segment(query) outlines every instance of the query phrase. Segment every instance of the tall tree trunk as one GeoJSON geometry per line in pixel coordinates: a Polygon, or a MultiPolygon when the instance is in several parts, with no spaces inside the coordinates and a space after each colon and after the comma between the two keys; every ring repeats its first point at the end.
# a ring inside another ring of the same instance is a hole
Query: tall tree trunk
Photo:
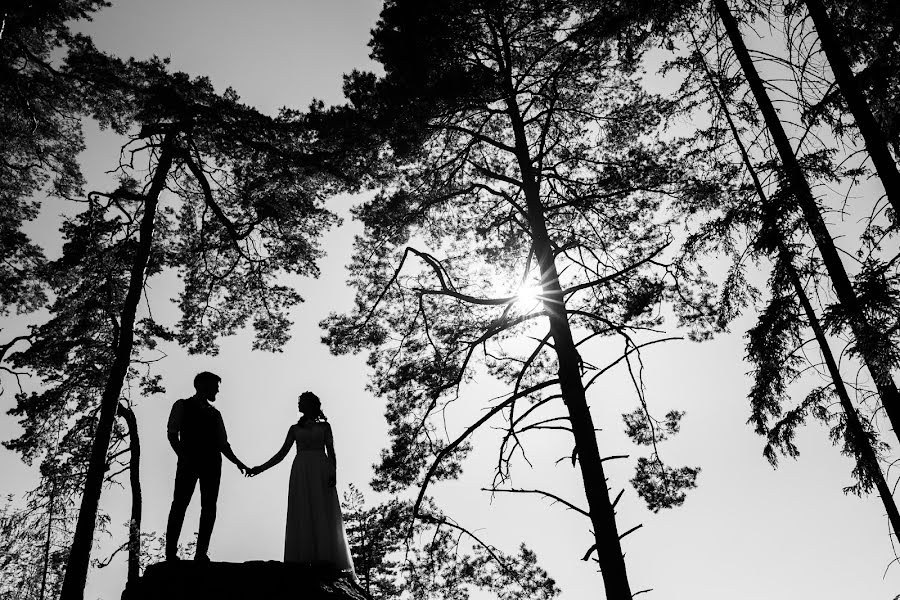
{"type": "Polygon", "coordinates": [[[813,331],[834,384],[841,406],[846,418],[846,427],[856,442],[860,457],[858,461],[874,482],[896,537],[900,541],[900,515],[889,486],[881,470],[877,455],[868,440],[866,432],[844,382],[822,326],[803,287],[792,261],[792,256],[782,242],[779,251],[783,263],[813,331]]]}
{"type": "Polygon", "coordinates": [[[45,597],[49,566],[49,557],[51,544],[52,532],[53,511],[56,493],[56,486],[55,479],[51,486],[51,492],[48,504],[47,524],[45,541],[43,551],[43,567],[42,578],[39,596],[39,600],[44,600],[45,597]]]}
{"type": "Polygon", "coordinates": [[[803,170],[792,149],[779,117],[743,41],[738,25],[725,0],[712,0],[722,21],[747,81],[762,113],[785,172],[791,189],[798,202],[810,232],[818,248],[839,302],[848,316],[850,326],[857,343],[857,349],[873,378],[884,408],[896,435],[900,438],[900,396],[888,366],[870,345],[870,340],[885,341],[883,332],[875,330],[868,322],[819,209],[803,170]]]}
{"type": "Polygon", "coordinates": [[[525,183],[529,217],[534,238],[535,253],[540,269],[545,298],[543,305],[549,316],[551,334],[556,352],[562,397],[568,411],[595,539],[596,550],[608,600],[631,600],[631,592],[613,508],[596,437],[596,431],[588,406],[581,374],[582,361],[575,344],[566,312],[565,303],[543,215],[536,184],[532,181],[525,183]]]}
{"type": "Polygon", "coordinates": [[[900,173],[890,152],[888,144],[882,130],[877,123],[861,90],[854,77],[847,55],[842,46],[825,8],[821,0],[805,0],[806,7],[816,29],[821,46],[826,56],[834,76],[835,81],[853,116],[878,175],[881,180],[887,196],[895,214],[895,222],[900,222],[900,173]]]}
{"type": "MultiPolygon", "coordinates": [[[[881,470],[876,453],[865,435],[865,429],[853,404],[829,344],[826,334],[810,301],[794,264],[792,254],[783,236],[778,239],[778,254],[797,297],[803,308],[821,351],[846,418],[846,426],[857,442],[861,457],[859,463],[874,481],[896,537],[900,541],[900,513],[887,482],[881,470]]],[[[740,136],[727,104],[705,61],[701,55],[704,71],[722,109],[731,132],[764,210],[768,209],[771,204],[740,136]]]]}
{"type": "Polygon", "coordinates": [[[582,362],[573,338],[566,311],[563,294],[547,229],[537,180],[533,171],[524,123],[512,93],[506,103],[514,131],[517,161],[520,169],[535,253],[540,270],[544,298],[543,305],[549,316],[551,334],[557,356],[558,374],[563,399],[568,411],[595,540],[595,546],[606,593],[606,600],[631,600],[632,596],[616,523],[614,508],[610,498],[593,422],[586,399],[581,373],[582,362]]]}
{"type": "Polygon", "coordinates": [[[159,196],[163,189],[172,164],[175,133],[167,133],[163,141],[158,161],[150,188],[145,196],[143,217],[140,224],[138,245],[131,269],[128,291],[122,308],[114,360],[102,395],[100,412],[92,445],[91,454],[74,535],[65,573],[60,600],[83,600],[100,496],[105,475],[109,442],[123,384],[129,367],[134,338],[134,326],[137,309],[142,293],[145,274],[153,242],[154,222],[159,196]]]}
{"type": "Polygon", "coordinates": [[[139,434],[136,418],[132,409],[121,402],[118,407],[118,413],[126,422],[128,429],[130,451],[129,464],[129,474],[132,504],[128,535],[127,586],[134,585],[140,575],[141,540],[142,496],[140,477],[140,458],[141,450],[139,434]]]}

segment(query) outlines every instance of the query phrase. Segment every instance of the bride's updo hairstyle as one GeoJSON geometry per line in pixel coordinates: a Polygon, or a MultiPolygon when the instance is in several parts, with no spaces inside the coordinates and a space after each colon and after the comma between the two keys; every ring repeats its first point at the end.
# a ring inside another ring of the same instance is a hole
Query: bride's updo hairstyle
{"type": "Polygon", "coordinates": [[[299,397],[297,401],[305,403],[309,409],[299,418],[299,424],[302,426],[309,422],[324,421],[328,421],[321,409],[321,402],[318,396],[309,391],[304,391],[299,397]]]}

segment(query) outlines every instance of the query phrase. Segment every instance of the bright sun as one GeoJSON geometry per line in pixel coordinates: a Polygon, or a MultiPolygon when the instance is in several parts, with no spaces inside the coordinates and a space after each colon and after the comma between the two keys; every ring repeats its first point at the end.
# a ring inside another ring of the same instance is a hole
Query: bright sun
{"type": "Polygon", "coordinates": [[[532,310],[541,301],[541,297],[543,290],[541,286],[537,284],[529,284],[520,288],[516,295],[516,304],[527,310],[532,310]]]}

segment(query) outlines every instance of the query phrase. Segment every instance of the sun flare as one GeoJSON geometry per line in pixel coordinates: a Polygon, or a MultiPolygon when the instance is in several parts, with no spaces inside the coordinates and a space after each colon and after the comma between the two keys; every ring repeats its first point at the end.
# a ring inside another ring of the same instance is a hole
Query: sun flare
{"type": "Polygon", "coordinates": [[[538,284],[529,284],[521,287],[516,294],[516,304],[526,310],[532,310],[542,301],[543,288],[538,284]]]}

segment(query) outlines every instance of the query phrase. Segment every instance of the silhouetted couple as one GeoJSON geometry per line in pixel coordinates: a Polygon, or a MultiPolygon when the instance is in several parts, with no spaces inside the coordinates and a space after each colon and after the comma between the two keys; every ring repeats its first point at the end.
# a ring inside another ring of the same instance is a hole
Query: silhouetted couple
{"type": "Polygon", "coordinates": [[[166,536],[166,560],[178,560],[177,546],[186,511],[198,481],[200,486],[201,512],[195,560],[208,561],[208,547],[215,520],[223,454],[250,478],[283,461],[293,444],[297,450],[289,481],[284,554],[284,561],[326,565],[337,569],[354,571],[347,542],[336,487],[336,463],[331,429],[322,411],[320,399],[311,392],[305,392],[298,398],[298,409],[302,415],[298,422],[290,426],[283,445],[273,457],[261,465],[250,469],[235,456],[229,444],[221,414],[212,405],[219,390],[220,376],[205,371],[194,378],[195,395],[190,398],[176,401],[171,410],[167,428],[169,441],[178,456],[173,499],[168,520],[166,536]]]}

